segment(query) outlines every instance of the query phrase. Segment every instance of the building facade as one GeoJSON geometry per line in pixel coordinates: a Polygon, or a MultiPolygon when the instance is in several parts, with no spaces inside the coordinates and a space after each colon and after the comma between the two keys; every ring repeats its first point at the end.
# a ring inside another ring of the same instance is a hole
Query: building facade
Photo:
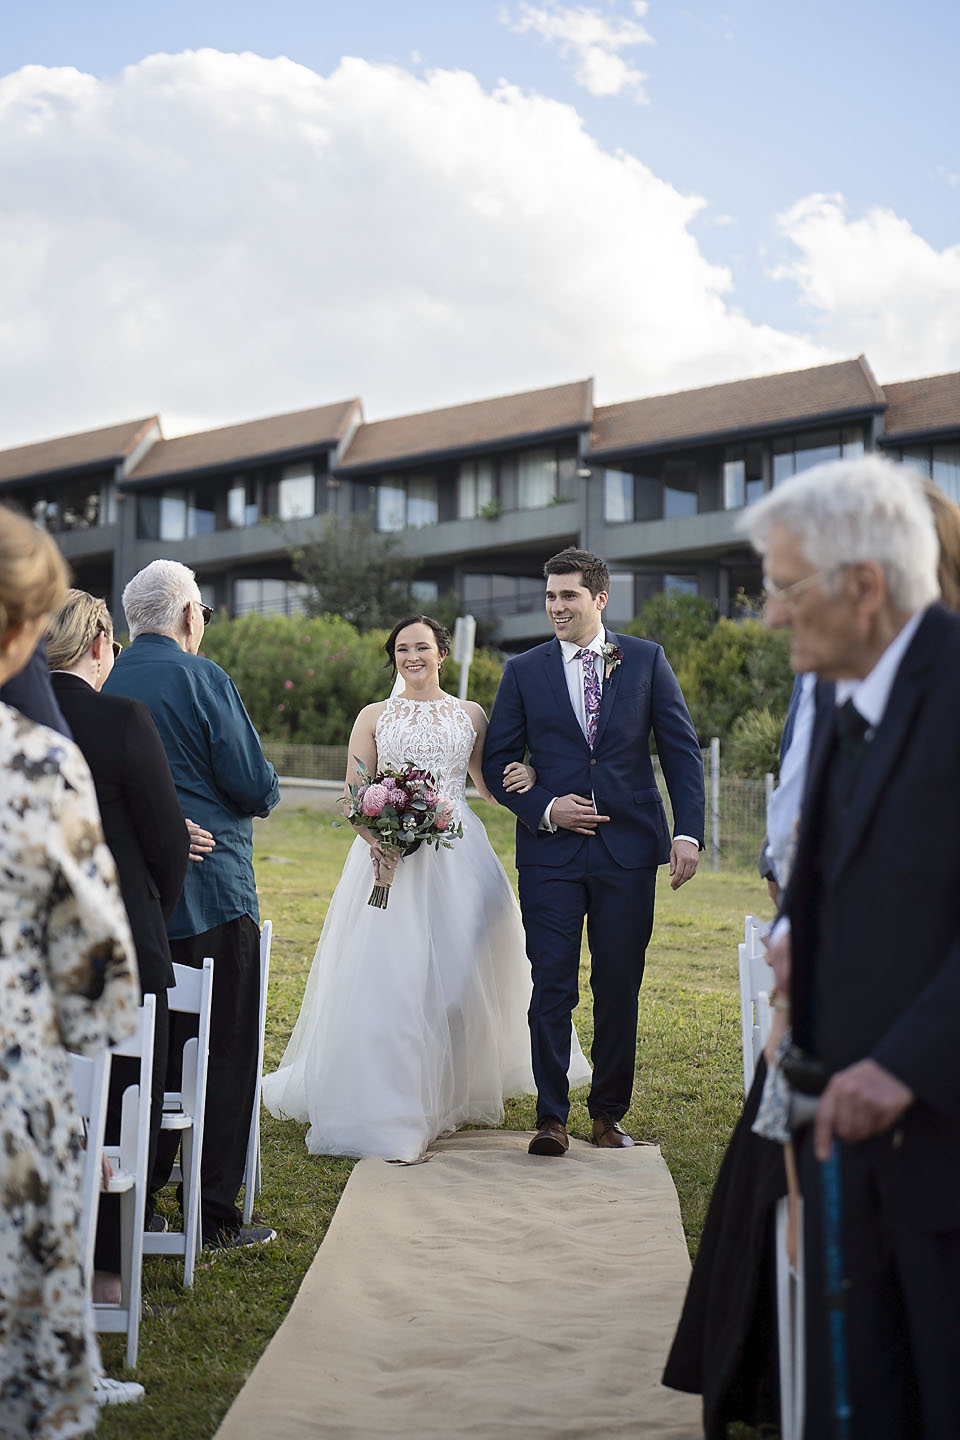
{"type": "Polygon", "coordinates": [[[503,649],[520,650],[550,634],[543,608],[542,562],[568,544],[603,554],[612,572],[608,619],[616,626],[632,618],[649,596],[666,588],[705,595],[720,613],[730,613],[738,593],[759,594],[760,566],[737,528],[740,511],[787,477],[826,459],[877,451],[912,462],[960,502],[960,373],[880,386],[863,358],[596,408],[590,380],[365,424],[359,399],[165,440],[157,416],[0,452],[0,495],[49,527],[73,567],[76,585],[106,597],[120,624],[122,587],[136,571],[158,555],[180,560],[195,570],[206,602],[234,613],[299,610],[304,594],[291,565],[291,551],[329,526],[363,513],[377,532],[402,535],[404,549],[420,563],[411,597],[426,610],[439,595],[454,594],[461,608],[493,624],[503,649]]]}

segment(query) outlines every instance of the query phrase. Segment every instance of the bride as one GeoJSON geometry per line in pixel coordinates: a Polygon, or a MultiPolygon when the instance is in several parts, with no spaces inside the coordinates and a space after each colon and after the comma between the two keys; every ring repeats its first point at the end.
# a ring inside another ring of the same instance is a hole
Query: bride
{"type": "MultiPolygon", "coordinates": [[[[432,773],[464,829],[450,849],[422,846],[393,869],[395,852],[383,848],[373,833],[361,830],[351,847],[326,917],[297,1022],[278,1071],[263,1078],[263,1099],[271,1114],[310,1122],[305,1144],[312,1153],[415,1161],[434,1137],[468,1123],[496,1125],[503,1121],[503,1097],[535,1092],[526,1014],[532,989],[520,914],[509,882],[481,823],[464,804],[464,784],[469,773],[483,799],[492,800],[480,774],[486,718],[479,704],[460,701],[441,690],[440,671],[451,646],[448,630],[422,614],[399,622],[384,647],[403,685],[402,692],[361,710],[350,737],[347,783],[356,779],[358,760],[371,772],[409,762],[432,773]],[[366,904],[372,881],[373,877],[392,879],[388,908],[381,910],[366,904]]],[[[591,1073],[574,1034],[570,1070],[570,1085],[585,1084],[591,1073]]],[[[525,769],[518,766],[510,783],[518,789],[528,782],[525,769]]]]}

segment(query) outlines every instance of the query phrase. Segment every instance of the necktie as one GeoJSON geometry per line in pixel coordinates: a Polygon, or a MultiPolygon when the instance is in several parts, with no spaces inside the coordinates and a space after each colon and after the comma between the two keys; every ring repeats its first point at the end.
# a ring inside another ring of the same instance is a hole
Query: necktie
{"type": "Polygon", "coordinates": [[[581,649],[578,653],[578,658],[582,661],[583,667],[584,693],[586,724],[586,737],[592,750],[596,738],[601,698],[601,690],[598,676],[596,672],[596,653],[589,649],[581,649]]]}
{"type": "Polygon", "coordinates": [[[835,726],[839,744],[842,750],[855,759],[859,759],[862,755],[866,742],[866,733],[869,727],[867,721],[854,705],[853,700],[849,699],[836,709],[835,726]]]}

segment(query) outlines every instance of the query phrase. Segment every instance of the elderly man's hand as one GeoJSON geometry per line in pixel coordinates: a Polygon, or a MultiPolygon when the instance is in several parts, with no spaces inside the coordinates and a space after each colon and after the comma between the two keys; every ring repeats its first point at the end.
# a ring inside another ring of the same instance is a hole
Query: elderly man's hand
{"type": "Polygon", "coordinates": [[[829,1158],[833,1138],[855,1143],[885,1131],[914,1102],[914,1094],[910,1088],[873,1060],[865,1059],[834,1074],[828,1083],[819,1102],[814,1125],[814,1148],[818,1160],[825,1161],[829,1158]]]}
{"type": "Polygon", "coordinates": [[[681,839],[675,839],[671,847],[669,869],[671,888],[675,890],[692,878],[698,868],[699,856],[699,849],[693,842],[681,839]]]}
{"type": "Polygon", "coordinates": [[[201,863],[206,855],[210,853],[216,844],[212,833],[204,829],[188,818],[185,822],[190,838],[189,860],[201,863]]]}

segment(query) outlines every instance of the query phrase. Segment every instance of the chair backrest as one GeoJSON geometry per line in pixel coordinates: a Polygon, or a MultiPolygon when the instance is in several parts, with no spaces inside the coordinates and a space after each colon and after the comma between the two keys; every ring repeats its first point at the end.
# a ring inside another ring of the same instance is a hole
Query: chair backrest
{"type": "Polygon", "coordinates": [[[198,1035],[184,1044],[180,1101],[181,1109],[194,1116],[194,1127],[198,1148],[201,1143],[209,1048],[214,962],[212,957],[205,957],[202,970],[174,963],[176,986],[168,992],[168,1002],[171,1010],[194,1013],[198,1015],[198,1035]]]}
{"type": "Polygon", "coordinates": [[[156,995],[146,994],[138,1012],[137,1027],[132,1037],[113,1047],[113,1054],[140,1059],[139,1086],[128,1086],[122,1099],[119,1168],[138,1174],[146,1165],[146,1158],[149,1152],[149,1137],[155,1031],[156,995]]]}
{"type": "Polygon", "coordinates": [[[80,1234],[81,1258],[87,1294],[92,1290],[96,1228],[101,1182],[101,1158],[106,1117],[110,1072],[110,1053],[104,1051],[94,1057],[69,1054],[74,1090],[77,1116],[86,1122],[86,1145],[82,1177],[80,1234]]]}
{"type": "Polygon", "coordinates": [[[762,941],[769,928],[769,923],[747,915],[745,922],[745,938],[738,948],[744,1088],[745,1095],[749,1093],[758,1060],[770,1026],[769,993],[773,985],[773,972],[767,961],[762,941]]]}

